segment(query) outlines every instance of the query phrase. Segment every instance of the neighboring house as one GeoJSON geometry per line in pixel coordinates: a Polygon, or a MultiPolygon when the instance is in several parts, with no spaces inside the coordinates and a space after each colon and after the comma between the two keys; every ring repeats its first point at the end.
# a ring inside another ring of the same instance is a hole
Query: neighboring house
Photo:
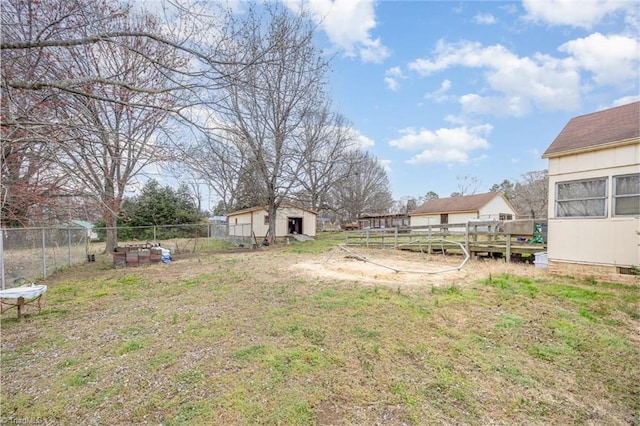
{"type": "Polygon", "coordinates": [[[227,221],[227,217],[222,215],[215,215],[210,217],[209,216],[208,220],[210,224],[219,225],[226,225],[227,221]]]}
{"type": "MultiPolygon", "coordinates": [[[[304,234],[312,237],[316,237],[316,227],[317,213],[311,210],[289,203],[282,203],[277,211],[276,218],[276,237],[282,237],[289,234],[304,234]]],[[[266,207],[255,207],[234,212],[227,215],[227,222],[230,236],[254,237],[260,242],[266,237],[269,226],[269,217],[266,207]]]]}
{"type": "Polygon", "coordinates": [[[490,192],[486,193],[455,197],[431,199],[428,200],[416,209],[409,213],[410,221],[412,227],[432,225],[451,224],[465,224],[471,220],[483,219],[488,220],[511,220],[516,218],[517,213],[509,201],[499,192],[490,192]]]}
{"type": "Polygon", "coordinates": [[[629,104],[572,118],[542,156],[549,160],[548,260],[550,270],[582,276],[598,276],[614,274],[614,278],[625,280],[620,274],[635,274],[640,264],[640,102],[629,104]]]}

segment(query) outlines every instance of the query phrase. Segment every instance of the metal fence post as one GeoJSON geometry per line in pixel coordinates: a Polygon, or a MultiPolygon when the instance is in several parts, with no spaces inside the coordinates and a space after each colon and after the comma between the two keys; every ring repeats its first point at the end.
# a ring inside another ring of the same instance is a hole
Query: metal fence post
{"type": "Polygon", "coordinates": [[[47,277],[46,264],[46,233],[45,228],[42,228],[42,257],[43,277],[45,278],[47,277]]]}
{"type": "Polygon", "coordinates": [[[68,238],[68,244],[67,248],[68,256],[68,265],[70,268],[71,264],[71,229],[69,228],[67,228],[68,238]]]}
{"type": "Polygon", "coordinates": [[[4,229],[0,228],[0,269],[1,289],[4,290],[5,288],[5,278],[4,257],[4,247],[3,243],[4,237],[4,229]]]}

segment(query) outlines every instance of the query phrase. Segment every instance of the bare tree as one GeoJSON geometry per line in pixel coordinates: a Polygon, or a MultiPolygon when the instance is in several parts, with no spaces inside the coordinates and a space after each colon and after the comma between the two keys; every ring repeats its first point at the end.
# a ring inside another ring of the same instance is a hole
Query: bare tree
{"type": "MultiPolygon", "coordinates": [[[[40,92],[45,96],[63,93],[139,108],[157,108],[165,110],[169,107],[163,103],[141,103],[136,99],[124,99],[110,96],[109,92],[97,93],[92,90],[93,85],[120,87],[130,91],[156,95],[170,93],[185,101],[173,104],[171,111],[179,115],[184,109],[208,101],[202,97],[202,91],[189,99],[183,98],[185,90],[196,92],[203,88],[218,87],[229,80],[229,75],[221,75],[228,62],[226,49],[230,49],[235,60],[243,60],[246,56],[238,52],[239,46],[232,42],[235,35],[227,32],[231,27],[224,22],[232,18],[223,11],[219,11],[221,18],[197,9],[183,7],[178,3],[167,2],[172,14],[163,9],[166,22],[161,24],[159,15],[143,12],[147,25],[122,27],[113,24],[133,15],[131,5],[115,0],[3,0],[1,14],[2,89],[7,94],[16,91],[40,92]],[[163,72],[168,79],[163,86],[158,86],[156,81],[125,81],[117,76],[100,73],[66,75],[56,71],[67,58],[69,49],[95,45],[107,45],[116,46],[145,62],[147,68],[163,72]],[[144,45],[177,52],[190,63],[190,67],[176,67],[174,62],[148,54],[131,40],[144,45]]],[[[261,58],[254,51],[252,58],[261,58]]],[[[200,3],[193,3],[194,8],[200,7],[200,3]]]]}
{"type": "MultiPolygon", "coordinates": [[[[209,13],[211,4],[193,3],[186,9],[179,3],[168,3],[171,11],[163,10],[166,22],[161,23],[159,15],[142,13],[136,26],[128,23],[134,14],[130,6],[117,0],[3,0],[0,10],[1,22],[0,50],[2,103],[2,143],[27,142],[24,136],[19,140],[11,136],[29,132],[30,143],[48,142],[50,154],[55,150],[54,144],[78,137],[77,122],[65,121],[82,102],[89,108],[90,101],[116,105],[127,110],[154,110],[171,113],[171,117],[184,123],[193,124],[198,107],[214,101],[217,89],[235,80],[227,74],[230,59],[234,59],[239,70],[251,64],[242,62],[247,56],[260,61],[260,52],[245,50],[233,41],[235,36],[229,12],[209,13]],[[126,68],[112,73],[100,67],[90,67],[85,64],[99,61],[99,51],[127,58],[126,68]],[[77,61],[79,54],[89,54],[83,63],[77,61]],[[68,136],[70,125],[75,136],[68,136]],[[132,71],[129,67],[137,67],[137,73],[132,71]],[[175,60],[178,54],[182,61],[175,60]]],[[[197,123],[201,130],[207,130],[205,125],[197,123]]],[[[114,207],[106,203],[106,210],[114,207]]]]}
{"type": "MultiPolygon", "coordinates": [[[[65,51],[65,60],[58,64],[56,72],[77,80],[86,75],[107,75],[111,81],[121,81],[123,85],[92,83],[90,91],[96,96],[73,95],[64,97],[64,101],[58,110],[58,115],[66,126],[66,138],[53,145],[50,154],[72,182],[75,188],[84,189],[84,194],[101,201],[103,209],[103,218],[107,227],[106,249],[111,252],[117,243],[116,226],[126,187],[145,167],[161,159],[162,147],[159,143],[159,129],[166,120],[173,98],[163,93],[150,93],[129,89],[127,85],[166,87],[170,79],[166,72],[157,68],[147,68],[149,58],[177,68],[183,63],[174,50],[147,40],[132,37],[128,39],[121,38],[119,44],[98,43],[75,46],[65,51]],[[131,103],[143,105],[167,105],[166,109],[150,108],[132,108],[131,103]],[[145,55],[134,54],[134,50],[145,55]]],[[[138,28],[152,29],[154,21],[145,16],[134,20],[130,15],[105,22],[106,27],[131,28],[133,32],[138,28]]]]}
{"type": "Polygon", "coordinates": [[[452,193],[450,197],[456,197],[475,194],[479,188],[481,184],[480,179],[476,177],[468,175],[462,176],[456,176],[457,184],[458,191],[452,193]]]}
{"type": "Polygon", "coordinates": [[[418,200],[414,197],[410,196],[406,196],[394,201],[392,206],[391,213],[406,215],[411,211],[416,209],[418,204],[418,200]]]}
{"type": "Polygon", "coordinates": [[[302,124],[303,157],[300,171],[297,176],[300,190],[295,194],[298,201],[316,211],[328,207],[328,194],[332,187],[343,178],[342,174],[348,170],[344,166],[348,158],[347,151],[353,149],[355,137],[344,116],[331,112],[329,105],[325,104],[321,109],[314,113],[308,115],[302,124]]]}
{"type": "Polygon", "coordinates": [[[250,191],[255,195],[261,194],[262,190],[256,191],[248,177],[253,175],[249,169],[250,161],[250,153],[248,149],[243,149],[242,141],[229,139],[232,135],[220,131],[214,134],[202,135],[193,145],[183,144],[183,151],[172,168],[179,168],[188,170],[194,178],[208,187],[220,200],[220,208],[226,212],[230,212],[246,207],[247,200],[241,195],[246,191],[250,191]]]}
{"type": "MultiPolygon", "coordinates": [[[[2,137],[4,151],[15,153],[20,142],[31,144],[23,152],[31,153],[31,164],[36,164],[36,143],[46,144],[48,158],[59,162],[55,167],[38,166],[41,172],[64,171],[65,185],[101,199],[106,224],[114,226],[126,186],[148,165],[159,159],[158,128],[170,117],[193,125],[197,108],[215,102],[216,91],[227,84],[235,84],[235,79],[226,72],[239,71],[251,63],[242,62],[248,57],[260,62],[262,52],[246,50],[234,42],[233,25],[229,24],[230,14],[216,17],[175,6],[170,25],[162,25],[158,17],[143,12],[134,23],[132,9],[115,0],[4,0],[0,12],[2,21],[0,47],[2,72],[2,137]],[[228,67],[232,59],[236,68],[228,67]],[[30,137],[18,136],[27,133],[30,137]]],[[[17,195],[14,186],[3,185],[2,206],[17,195]]],[[[115,245],[115,235],[108,235],[108,250],[115,245]]],[[[206,124],[198,123],[200,131],[207,130],[206,124]]]]}
{"type": "Polygon", "coordinates": [[[38,219],[47,220],[43,212],[55,209],[59,196],[65,192],[63,187],[64,181],[61,175],[55,172],[56,168],[55,164],[46,154],[46,145],[42,143],[18,141],[19,137],[14,134],[6,135],[2,127],[2,138],[0,142],[0,166],[1,170],[0,181],[1,226],[13,227],[34,225],[38,223],[38,219]],[[13,143],[6,143],[11,139],[13,143]]]}
{"type": "Polygon", "coordinates": [[[260,180],[254,190],[262,196],[269,215],[269,239],[274,242],[277,209],[298,181],[297,176],[302,168],[306,142],[303,133],[305,119],[320,109],[317,100],[321,99],[327,63],[313,43],[313,29],[304,15],[294,15],[281,5],[274,4],[267,7],[268,14],[266,26],[261,24],[265,18],[252,12],[244,24],[245,31],[240,42],[250,52],[267,52],[263,62],[239,69],[236,64],[230,64],[227,74],[241,77],[240,83],[226,85],[224,101],[219,104],[220,123],[224,123],[228,141],[234,144],[235,152],[246,152],[247,167],[236,169],[250,172],[260,180]]]}
{"type": "Polygon", "coordinates": [[[546,218],[548,211],[548,170],[544,170],[527,172],[521,176],[521,181],[517,182],[514,189],[515,195],[513,200],[516,210],[521,214],[533,218],[546,218]]]}
{"type": "Polygon", "coordinates": [[[341,214],[343,221],[351,222],[357,220],[362,214],[389,213],[393,203],[388,177],[386,171],[379,161],[370,153],[358,150],[348,153],[348,162],[340,166],[344,168],[341,172],[343,179],[335,185],[331,192],[332,202],[341,214]]]}

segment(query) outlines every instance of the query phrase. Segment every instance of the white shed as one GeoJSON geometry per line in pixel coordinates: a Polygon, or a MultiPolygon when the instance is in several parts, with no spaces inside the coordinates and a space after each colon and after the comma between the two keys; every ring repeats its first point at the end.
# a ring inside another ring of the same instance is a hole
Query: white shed
{"type": "MultiPolygon", "coordinates": [[[[292,234],[303,234],[312,237],[316,237],[316,229],[317,213],[311,210],[289,203],[282,203],[277,211],[276,218],[276,237],[281,237],[292,234]]],[[[227,214],[227,222],[230,236],[255,237],[261,241],[267,234],[269,226],[269,219],[267,207],[254,207],[227,214]]]]}
{"type": "Polygon", "coordinates": [[[640,264],[640,101],[572,118],[543,154],[549,161],[548,261],[550,270],[580,276],[594,276],[624,281],[638,279],[633,276],[640,264]]]}

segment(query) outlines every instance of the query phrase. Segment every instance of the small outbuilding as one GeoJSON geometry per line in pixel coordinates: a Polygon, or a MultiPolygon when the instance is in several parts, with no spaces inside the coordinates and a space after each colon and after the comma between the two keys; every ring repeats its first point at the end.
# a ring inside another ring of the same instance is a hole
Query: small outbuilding
{"type": "MultiPolygon", "coordinates": [[[[288,202],[283,202],[277,210],[276,219],[276,238],[283,237],[287,235],[302,234],[312,237],[316,237],[316,232],[317,212],[311,210],[288,202]]],[[[229,232],[229,236],[242,237],[254,237],[261,241],[267,236],[267,232],[269,228],[269,216],[266,206],[259,206],[234,212],[227,215],[227,221],[229,232]]]]}
{"type": "Polygon", "coordinates": [[[359,228],[362,229],[372,229],[395,228],[410,227],[410,220],[407,214],[386,214],[366,214],[361,216],[358,220],[359,228]]]}
{"type": "Polygon", "coordinates": [[[640,102],[628,104],[572,118],[543,154],[549,163],[548,258],[549,270],[581,276],[612,278],[621,281],[634,281],[640,265],[640,102]]]}
{"type": "Polygon", "coordinates": [[[96,240],[98,239],[98,235],[96,231],[94,229],[94,224],[87,221],[81,220],[72,220],[69,224],[70,227],[76,227],[84,229],[86,232],[86,236],[91,240],[96,240]]]}
{"type": "Polygon", "coordinates": [[[456,224],[465,224],[471,220],[483,219],[484,220],[512,220],[517,216],[517,212],[508,200],[499,192],[491,192],[487,193],[445,198],[429,199],[416,209],[409,213],[411,227],[433,225],[456,224]]]}

